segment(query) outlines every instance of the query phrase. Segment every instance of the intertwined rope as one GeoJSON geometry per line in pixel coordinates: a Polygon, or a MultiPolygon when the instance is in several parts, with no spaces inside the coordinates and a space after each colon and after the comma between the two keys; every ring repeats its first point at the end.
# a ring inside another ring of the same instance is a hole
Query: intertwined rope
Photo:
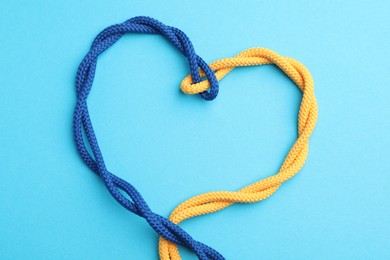
{"type": "MultiPolygon", "coordinates": [[[[284,73],[292,79],[301,90],[303,94],[298,117],[298,138],[290,150],[277,174],[256,182],[237,191],[219,191],[202,194],[189,199],[179,205],[171,214],[169,219],[174,223],[178,224],[186,219],[201,215],[208,214],[221,210],[235,203],[251,203],[260,201],[269,197],[286,181],[298,173],[305,163],[308,154],[309,144],[309,138],[313,131],[317,121],[318,109],[316,99],[314,93],[314,83],[311,75],[304,65],[291,58],[282,56],[270,50],[262,48],[253,48],[242,52],[235,57],[223,59],[217,61],[210,64],[211,69],[215,71],[217,79],[220,80],[235,68],[243,66],[254,66],[268,64],[274,64],[280,68],[284,73]]],[[[159,252],[161,260],[176,260],[181,259],[177,246],[160,236],[159,247],[159,252]]],[[[197,83],[193,83],[191,77],[187,76],[182,82],[181,89],[185,94],[193,94],[200,93],[207,90],[210,86],[208,81],[204,81],[197,83]]]]}
{"type": "Polygon", "coordinates": [[[194,252],[199,258],[204,260],[209,259],[219,260],[224,259],[218,252],[204,244],[195,240],[187,233],[182,229],[167,219],[153,212],[149,207],[141,195],[131,184],[108,171],[105,164],[92,124],[88,111],[87,100],[94,79],[98,56],[112,45],[126,33],[137,33],[160,34],[169,40],[188,60],[193,79],[198,82],[202,79],[198,73],[199,68],[205,71],[212,85],[211,90],[202,92],[201,95],[205,100],[212,100],[218,94],[218,83],[213,72],[205,62],[196,54],[190,41],[186,35],[178,29],[173,27],[167,26],[156,20],[149,17],[135,17],[123,23],[111,26],[102,31],[95,39],[89,51],[80,64],[77,72],[76,81],[77,101],[74,112],[73,124],[74,138],[78,151],[85,164],[101,178],[110,193],[123,207],[137,215],[144,218],[149,224],[159,235],[172,242],[185,247],[194,252]],[[91,148],[92,154],[87,150],[88,145],[91,148]],[[82,137],[84,131],[86,138],[82,137]]]}

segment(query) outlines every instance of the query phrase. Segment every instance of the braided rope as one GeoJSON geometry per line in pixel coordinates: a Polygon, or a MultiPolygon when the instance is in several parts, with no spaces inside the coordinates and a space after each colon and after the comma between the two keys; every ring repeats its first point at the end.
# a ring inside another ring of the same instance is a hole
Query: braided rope
{"type": "Polygon", "coordinates": [[[186,35],[178,29],[173,27],[167,26],[156,20],[148,17],[135,17],[123,23],[114,25],[106,28],[96,37],[89,51],[80,64],[77,73],[76,79],[77,101],[74,112],[73,125],[74,139],[79,153],[85,164],[101,178],[111,195],[125,208],[138,216],[143,217],[158,234],[173,243],[187,248],[196,254],[199,259],[213,259],[218,260],[225,259],[218,252],[204,244],[195,240],[181,228],[165,218],[153,212],[146,203],[141,195],[131,184],[109,172],[106,167],[92,124],[88,111],[87,100],[88,95],[91,89],[96,69],[98,56],[111,46],[125,34],[130,32],[135,33],[161,34],[171,42],[188,60],[191,72],[192,79],[197,83],[202,79],[198,72],[200,69],[206,73],[211,85],[210,91],[206,91],[200,92],[202,97],[207,100],[211,100],[215,98],[218,92],[218,82],[215,77],[214,73],[207,64],[196,54],[190,41],[186,35]],[[90,154],[86,148],[89,145],[93,154],[90,154]],[[122,195],[121,191],[129,196],[122,195]],[[84,131],[86,138],[82,137],[84,131]]]}
{"type": "MultiPolygon", "coordinates": [[[[293,59],[288,57],[284,57],[270,50],[262,48],[253,48],[242,52],[233,58],[228,58],[219,60],[210,64],[210,66],[215,72],[217,79],[220,80],[235,68],[242,66],[252,66],[268,64],[275,64],[296,83],[303,93],[302,101],[300,107],[298,119],[298,138],[290,150],[277,174],[256,182],[235,192],[227,191],[220,191],[205,193],[189,199],[179,205],[171,214],[169,219],[174,223],[178,224],[186,219],[201,215],[208,214],[221,210],[235,203],[251,203],[263,200],[271,196],[280,187],[282,183],[294,176],[303,166],[307,158],[309,145],[309,138],[313,131],[317,121],[318,109],[316,99],[314,93],[314,83],[311,75],[304,65],[293,59]]],[[[161,260],[176,260],[181,259],[177,246],[160,236],[159,247],[159,252],[161,260]]],[[[192,94],[199,93],[208,89],[209,85],[207,81],[204,81],[194,84],[188,75],[182,82],[181,87],[182,91],[187,94],[192,94]]]]}

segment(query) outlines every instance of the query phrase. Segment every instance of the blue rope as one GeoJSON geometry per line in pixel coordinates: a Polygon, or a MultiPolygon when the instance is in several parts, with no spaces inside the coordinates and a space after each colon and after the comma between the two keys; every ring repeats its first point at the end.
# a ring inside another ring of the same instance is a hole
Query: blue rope
{"type": "Polygon", "coordinates": [[[190,69],[194,82],[200,82],[199,68],[204,71],[210,83],[211,87],[209,91],[201,93],[201,97],[206,100],[212,100],[218,95],[218,83],[214,73],[203,59],[197,56],[189,39],[183,32],[176,28],[167,26],[156,20],[149,17],[136,17],[126,21],[123,23],[110,26],[103,30],[94,40],[90,50],[79,65],[76,78],[77,102],[75,107],[73,121],[73,128],[75,143],[79,153],[86,165],[99,176],[100,176],[111,195],[124,207],[133,213],[144,218],[157,233],[166,239],[178,245],[186,247],[197,255],[199,259],[224,259],[224,257],[215,250],[202,243],[195,240],[181,228],[167,219],[151,211],[149,207],[141,195],[131,184],[109,172],[105,165],[92,124],[88,111],[87,100],[88,95],[91,89],[94,78],[98,56],[111,46],[125,34],[130,32],[137,33],[160,34],[169,40],[188,60],[190,69]],[[88,153],[83,135],[84,130],[86,138],[93,154],[88,153]],[[119,191],[122,191],[130,197],[128,198],[119,191]]]}

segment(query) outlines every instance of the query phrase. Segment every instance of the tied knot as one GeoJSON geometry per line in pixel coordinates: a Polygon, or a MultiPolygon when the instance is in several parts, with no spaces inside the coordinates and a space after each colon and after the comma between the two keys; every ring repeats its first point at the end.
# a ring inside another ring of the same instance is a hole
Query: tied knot
{"type": "Polygon", "coordinates": [[[186,57],[187,57],[190,69],[192,81],[196,83],[206,79],[209,87],[201,92],[199,92],[200,96],[205,100],[209,101],[213,100],[217,97],[219,89],[218,81],[214,73],[207,63],[202,58],[196,54],[193,46],[186,34],[179,29],[171,26],[168,26],[152,18],[148,17],[139,16],[130,19],[123,23],[124,26],[134,27],[135,30],[144,33],[158,33],[162,35],[166,38],[186,57]]]}

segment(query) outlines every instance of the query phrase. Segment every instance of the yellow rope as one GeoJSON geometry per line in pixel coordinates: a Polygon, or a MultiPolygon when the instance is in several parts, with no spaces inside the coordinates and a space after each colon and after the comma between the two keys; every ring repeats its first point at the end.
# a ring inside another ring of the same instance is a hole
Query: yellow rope
{"type": "MultiPolygon", "coordinates": [[[[316,125],[318,110],[316,99],[314,93],[314,83],[311,75],[304,65],[293,59],[288,57],[284,57],[270,50],[263,48],[252,48],[238,54],[236,57],[223,59],[217,61],[210,64],[210,66],[216,73],[217,79],[220,80],[236,67],[245,66],[251,66],[267,64],[275,64],[287,75],[292,79],[301,90],[303,94],[298,117],[298,138],[290,150],[277,174],[256,182],[237,191],[220,191],[205,193],[189,199],[179,205],[171,214],[169,219],[173,222],[177,224],[186,219],[201,215],[207,214],[221,210],[235,203],[249,203],[261,201],[269,197],[280,187],[282,183],[294,176],[303,166],[307,158],[309,145],[309,139],[316,125]]],[[[159,243],[159,252],[161,260],[177,260],[181,259],[177,246],[161,237],[159,243]]],[[[207,81],[203,81],[193,85],[190,74],[182,81],[181,90],[187,94],[194,94],[199,93],[208,89],[209,85],[207,81]]]]}

